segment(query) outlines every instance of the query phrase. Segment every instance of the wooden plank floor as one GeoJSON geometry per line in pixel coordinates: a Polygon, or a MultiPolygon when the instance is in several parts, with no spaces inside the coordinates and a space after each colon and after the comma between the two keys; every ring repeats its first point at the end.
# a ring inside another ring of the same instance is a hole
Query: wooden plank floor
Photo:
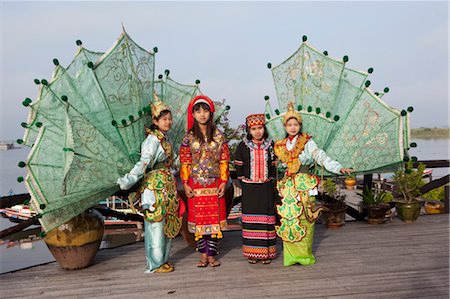
{"type": "Polygon", "coordinates": [[[88,298],[97,297],[120,298],[316,298],[449,298],[449,215],[422,215],[414,224],[406,224],[397,219],[382,225],[369,225],[363,222],[349,222],[339,230],[328,230],[322,224],[317,224],[314,248],[317,264],[308,267],[297,265],[283,268],[281,256],[269,265],[250,265],[241,255],[240,231],[227,232],[220,246],[222,266],[215,268],[196,268],[198,256],[181,238],[175,238],[171,260],[176,266],[175,272],[164,274],[144,274],[145,262],[143,242],[112,249],[106,249],[99,252],[94,265],[83,270],[67,271],[60,269],[56,262],[11,273],[0,275],[1,298],[88,298]]]}

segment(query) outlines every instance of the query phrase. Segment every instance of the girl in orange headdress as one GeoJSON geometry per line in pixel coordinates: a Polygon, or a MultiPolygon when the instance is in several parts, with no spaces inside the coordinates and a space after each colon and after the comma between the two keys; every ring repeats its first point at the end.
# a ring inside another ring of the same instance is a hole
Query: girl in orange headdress
{"type": "Polygon", "coordinates": [[[201,255],[198,267],[204,267],[209,265],[213,267],[221,265],[215,258],[218,252],[218,241],[222,236],[222,230],[226,225],[226,205],[224,196],[226,184],[229,178],[229,152],[227,142],[222,132],[217,129],[213,122],[213,114],[215,110],[213,101],[205,96],[201,95],[192,99],[188,108],[188,129],[180,148],[180,160],[181,166],[180,175],[188,201],[188,227],[190,232],[195,234],[196,246],[201,255]]]}

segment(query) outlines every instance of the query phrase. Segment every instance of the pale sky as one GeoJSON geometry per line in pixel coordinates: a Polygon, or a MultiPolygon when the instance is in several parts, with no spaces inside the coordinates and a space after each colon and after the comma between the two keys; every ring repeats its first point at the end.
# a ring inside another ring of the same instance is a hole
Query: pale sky
{"type": "Polygon", "coordinates": [[[167,2],[34,2],[0,1],[0,22],[1,26],[0,61],[0,140],[14,140],[23,136],[23,129],[19,123],[26,121],[28,110],[21,104],[24,98],[36,99],[38,90],[32,79],[49,79],[53,69],[52,59],[57,57],[63,66],[68,66],[77,49],[75,40],[80,39],[87,49],[103,52],[109,49],[122,32],[122,22],[133,40],[150,51],[156,45],[159,49],[156,59],[156,75],[170,68],[172,80],[191,85],[197,79],[201,80],[200,88],[207,95],[216,100],[224,99],[231,106],[230,119],[232,127],[243,123],[247,114],[264,112],[264,94],[275,98],[275,90],[270,70],[266,68],[267,61],[277,66],[298,49],[303,35],[308,35],[308,43],[322,51],[326,49],[331,57],[340,59],[345,55],[349,56],[347,67],[363,70],[373,67],[375,71],[369,76],[372,90],[379,91],[388,85],[390,92],[382,99],[399,110],[412,105],[415,109],[411,116],[411,127],[448,127],[448,15],[449,11],[448,2],[408,2],[167,2]]]}

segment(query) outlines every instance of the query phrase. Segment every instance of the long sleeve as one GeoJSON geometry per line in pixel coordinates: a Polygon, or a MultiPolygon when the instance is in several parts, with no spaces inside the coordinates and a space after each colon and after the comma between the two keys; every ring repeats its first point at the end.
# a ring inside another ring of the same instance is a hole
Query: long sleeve
{"type": "Polygon", "coordinates": [[[322,149],[318,148],[317,144],[311,139],[309,139],[305,146],[303,151],[299,157],[300,162],[305,165],[312,165],[316,160],[319,165],[324,167],[328,171],[336,174],[340,174],[340,170],[342,167],[340,163],[331,159],[322,149]]]}
{"type": "Polygon", "coordinates": [[[230,155],[228,145],[226,142],[223,142],[221,150],[221,154],[219,163],[220,171],[220,178],[221,182],[226,183],[227,183],[230,175],[229,166],[230,155]]]}
{"type": "Polygon", "coordinates": [[[190,150],[189,142],[189,138],[187,134],[183,140],[180,147],[180,177],[183,183],[187,183],[189,179],[191,173],[192,165],[192,158],[190,150]]]}
{"type": "Polygon", "coordinates": [[[153,163],[155,159],[160,143],[156,136],[150,135],[144,141],[141,146],[141,156],[140,161],[136,163],[132,170],[123,177],[118,179],[117,182],[122,190],[126,190],[130,188],[141,178],[142,178],[148,165],[153,163]]]}
{"type": "Polygon", "coordinates": [[[244,162],[242,152],[243,146],[245,146],[243,141],[241,141],[237,147],[235,154],[235,158],[234,163],[236,168],[237,178],[240,179],[244,178],[244,172],[243,168],[244,162]]]}
{"type": "Polygon", "coordinates": [[[276,175],[276,157],[274,153],[274,143],[275,142],[271,141],[271,145],[268,150],[269,150],[268,155],[269,153],[270,161],[270,165],[268,165],[269,169],[269,177],[275,177],[276,175]]]}

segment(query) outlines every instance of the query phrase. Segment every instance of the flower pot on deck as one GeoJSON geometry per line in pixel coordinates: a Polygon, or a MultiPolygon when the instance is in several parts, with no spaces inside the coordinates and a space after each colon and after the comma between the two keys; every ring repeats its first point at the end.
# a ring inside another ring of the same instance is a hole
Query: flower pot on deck
{"type": "Polygon", "coordinates": [[[440,214],[445,212],[445,203],[438,201],[432,200],[428,200],[424,203],[424,207],[427,214],[440,214]]]}
{"type": "Polygon", "coordinates": [[[351,190],[355,189],[356,183],[356,179],[354,178],[346,178],[344,181],[344,183],[346,187],[346,189],[351,190]]]}
{"type": "Polygon", "coordinates": [[[97,211],[93,209],[89,209],[58,227],[52,230],[45,236],[44,241],[55,259],[63,269],[72,270],[85,268],[91,264],[100,246],[102,240],[104,229],[104,221],[102,215],[97,211]]]}
{"type": "Polygon", "coordinates": [[[413,202],[397,201],[395,203],[397,214],[402,221],[406,223],[411,223],[415,221],[419,217],[421,209],[425,202],[421,200],[417,200],[413,202]]]}
{"type": "Polygon", "coordinates": [[[329,203],[325,204],[326,209],[322,212],[324,225],[325,224],[328,228],[339,228],[345,224],[345,216],[347,208],[348,207],[344,204],[338,203],[329,203]]]}
{"type": "Polygon", "coordinates": [[[382,204],[384,205],[366,206],[364,208],[367,212],[367,220],[369,224],[380,224],[385,223],[386,219],[386,212],[390,210],[390,206],[387,204],[382,204]]]}

